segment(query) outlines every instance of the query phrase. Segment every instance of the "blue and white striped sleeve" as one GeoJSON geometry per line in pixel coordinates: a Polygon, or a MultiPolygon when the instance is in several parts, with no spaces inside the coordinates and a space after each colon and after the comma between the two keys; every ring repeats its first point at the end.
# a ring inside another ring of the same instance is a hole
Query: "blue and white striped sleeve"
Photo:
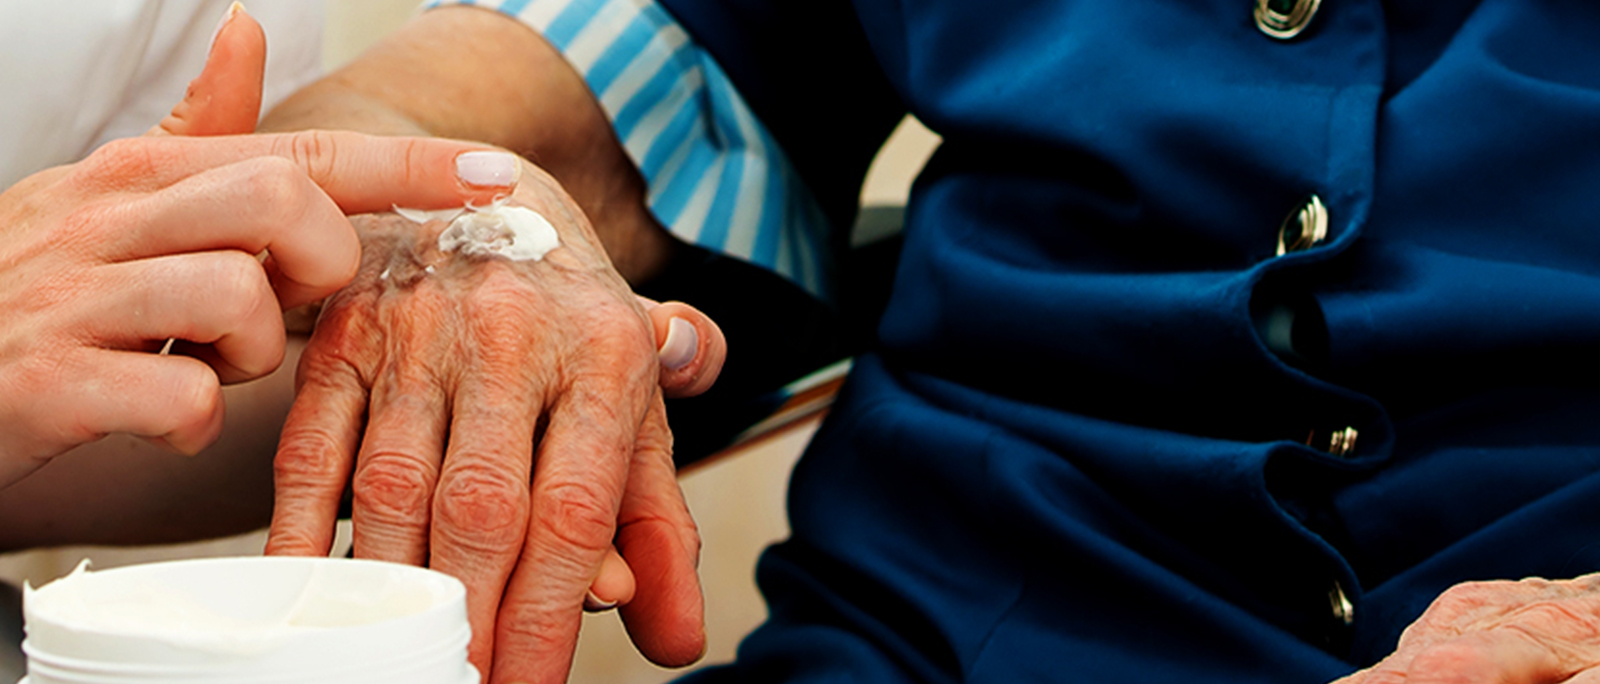
{"type": "Polygon", "coordinates": [[[514,16],[542,34],[585,79],[647,183],[649,206],[659,221],[680,239],[769,268],[824,300],[828,299],[831,264],[829,221],[770,133],[755,116],[716,61],[655,0],[430,0],[425,7],[470,3],[514,16]]]}

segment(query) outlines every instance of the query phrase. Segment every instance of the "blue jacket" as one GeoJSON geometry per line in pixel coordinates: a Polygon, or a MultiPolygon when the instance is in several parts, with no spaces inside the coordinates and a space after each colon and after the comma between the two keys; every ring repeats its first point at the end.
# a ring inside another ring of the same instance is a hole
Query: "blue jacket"
{"type": "Polygon", "coordinates": [[[1466,579],[1570,576],[1600,569],[1600,390],[1592,351],[1600,348],[1600,5],[1522,0],[1323,0],[1301,35],[1283,40],[1259,31],[1250,0],[814,0],[663,0],[715,56],[834,217],[848,218],[866,162],[893,122],[910,110],[945,139],[912,192],[904,251],[877,353],[865,357],[791,484],[793,539],[767,553],[760,572],[774,618],[746,642],[735,668],[702,674],[707,680],[1322,682],[1388,654],[1400,632],[1442,589],[1466,579]],[[1299,213],[1314,195],[1326,213],[1326,232],[1294,244],[1316,216],[1299,213]]]}

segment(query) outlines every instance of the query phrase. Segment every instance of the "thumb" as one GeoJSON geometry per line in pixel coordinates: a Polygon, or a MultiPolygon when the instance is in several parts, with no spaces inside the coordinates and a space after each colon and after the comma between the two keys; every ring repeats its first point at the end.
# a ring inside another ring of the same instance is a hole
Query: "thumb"
{"type": "Polygon", "coordinates": [[[650,317],[655,332],[661,365],[659,378],[661,387],[667,397],[687,397],[700,395],[712,386],[724,365],[727,352],[727,342],[718,325],[708,316],[692,306],[679,302],[659,303],[644,297],[636,297],[650,317]]]}
{"type": "Polygon", "coordinates": [[[247,14],[240,3],[234,1],[218,28],[207,61],[200,75],[190,83],[184,98],[158,126],[150,130],[146,135],[208,136],[254,133],[260,112],[266,55],[266,37],[259,23],[247,14]]]}

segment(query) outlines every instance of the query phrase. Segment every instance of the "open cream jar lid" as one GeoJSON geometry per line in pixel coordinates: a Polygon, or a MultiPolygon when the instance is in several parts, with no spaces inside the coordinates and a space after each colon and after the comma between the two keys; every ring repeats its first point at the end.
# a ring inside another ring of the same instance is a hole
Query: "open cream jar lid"
{"type": "Polygon", "coordinates": [[[431,570],[384,562],[320,558],[255,557],[174,561],[92,572],[82,568],[37,590],[27,589],[24,596],[29,674],[25,684],[76,684],[158,680],[182,682],[365,682],[393,684],[466,684],[478,682],[478,675],[465,658],[470,637],[463,585],[452,577],[431,570]]]}

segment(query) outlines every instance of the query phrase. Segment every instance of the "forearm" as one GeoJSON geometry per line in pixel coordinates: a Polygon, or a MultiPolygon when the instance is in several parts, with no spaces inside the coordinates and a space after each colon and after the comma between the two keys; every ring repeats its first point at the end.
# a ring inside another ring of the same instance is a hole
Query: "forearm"
{"type": "Polygon", "coordinates": [[[227,416],[221,440],[195,457],[184,457],[164,451],[129,435],[114,435],[63,454],[35,473],[0,491],[0,551],[68,544],[130,544],[167,543],[210,538],[257,529],[268,524],[272,506],[272,464],[278,433],[292,398],[294,369],[303,343],[291,337],[285,363],[273,375],[251,383],[224,388],[227,416]]]}
{"type": "Polygon", "coordinates": [[[631,284],[646,282],[663,267],[679,244],[656,222],[645,207],[645,186],[585,83],[553,47],[521,23],[494,12],[470,7],[452,7],[427,11],[346,67],[299,92],[266,116],[261,129],[343,128],[382,134],[419,134],[487,142],[522,154],[555,176],[589,217],[616,268],[631,284]]]}

